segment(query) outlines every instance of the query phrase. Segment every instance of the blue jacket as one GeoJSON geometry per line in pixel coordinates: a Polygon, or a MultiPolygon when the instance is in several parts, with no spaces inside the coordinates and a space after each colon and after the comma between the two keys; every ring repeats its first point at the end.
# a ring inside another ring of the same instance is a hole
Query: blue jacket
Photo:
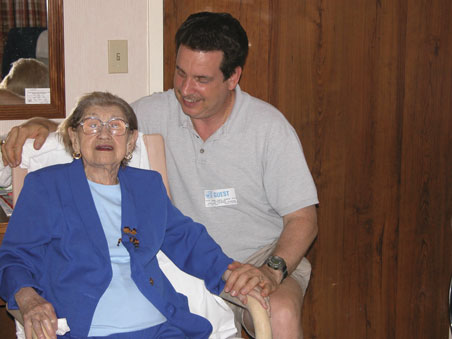
{"type": "MultiPolygon", "coordinates": [[[[107,242],[94,204],[81,160],[76,160],[69,164],[52,166],[28,174],[0,249],[0,295],[12,309],[17,308],[14,296],[21,287],[32,286],[54,306],[58,317],[67,318],[71,337],[86,337],[97,303],[111,281],[112,271],[107,242]]],[[[181,269],[204,280],[207,288],[214,294],[219,294],[224,286],[222,275],[231,261],[209,235],[202,225],[194,222],[174,207],[168,198],[160,175],[156,172],[127,167],[120,169],[118,174],[122,196],[122,242],[130,253],[132,278],[139,289],[170,322],[183,330],[188,337],[207,338],[213,328],[206,319],[190,313],[186,297],[176,292],[159,267],[156,256],[160,249],[181,269]],[[124,231],[126,225],[137,230],[135,237],[140,243],[134,245],[124,231]]],[[[121,308],[121,299],[116,304],[121,308]]]]}

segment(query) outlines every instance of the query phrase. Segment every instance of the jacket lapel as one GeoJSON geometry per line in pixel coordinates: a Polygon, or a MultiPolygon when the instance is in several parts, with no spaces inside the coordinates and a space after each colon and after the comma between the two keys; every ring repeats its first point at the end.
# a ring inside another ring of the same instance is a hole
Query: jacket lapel
{"type": "Polygon", "coordinates": [[[104,257],[109,263],[110,260],[107,241],[94,203],[85,173],[82,160],[74,160],[69,167],[70,181],[70,185],[73,197],[74,204],[83,223],[83,226],[88,235],[88,239],[103,258],[104,257]]]}
{"type": "Polygon", "coordinates": [[[120,184],[121,192],[121,225],[122,241],[124,245],[128,249],[131,254],[134,250],[140,248],[140,241],[142,237],[142,233],[138,223],[137,217],[137,213],[134,201],[135,197],[131,191],[127,178],[125,174],[126,168],[120,168],[118,174],[120,184]]]}
{"type": "MultiPolygon", "coordinates": [[[[156,218],[153,216],[155,212],[149,197],[153,193],[148,191],[149,187],[142,187],[145,181],[135,180],[127,173],[130,169],[126,167],[119,170],[118,176],[120,183],[122,198],[121,196],[122,206],[122,239],[123,243],[128,249],[130,254],[135,253],[140,253],[140,260],[155,256],[160,248],[164,230],[162,225],[155,225],[156,218]],[[124,231],[127,226],[131,230],[135,229],[136,233],[132,235],[124,231]],[[132,242],[129,240],[132,236],[132,242]]],[[[167,210],[160,210],[156,213],[164,214],[167,210]]]]}

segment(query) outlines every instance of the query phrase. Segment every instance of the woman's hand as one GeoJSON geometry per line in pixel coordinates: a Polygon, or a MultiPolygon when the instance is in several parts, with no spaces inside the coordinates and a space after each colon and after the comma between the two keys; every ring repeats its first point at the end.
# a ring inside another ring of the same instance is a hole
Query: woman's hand
{"type": "Polygon", "coordinates": [[[16,293],[15,298],[23,317],[24,322],[25,334],[27,339],[32,339],[32,332],[34,331],[38,339],[45,338],[57,339],[56,332],[58,327],[56,314],[52,305],[38,294],[32,287],[24,287],[16,293]]]}
{"type": "MultiPolygon", "coordinates": [[[[266,311],[269,318],[271,317],[270,298],[271,297],[263,297],[262,294],[262,289],[258,286],[257,286],[246,295],[238,294],[237,298],[244,304],[246,305],[248,302],[248,296],[255,298],[262,306],[266,311]]],[[[249,306],[246,307],[249,308],[249,306]]]]}

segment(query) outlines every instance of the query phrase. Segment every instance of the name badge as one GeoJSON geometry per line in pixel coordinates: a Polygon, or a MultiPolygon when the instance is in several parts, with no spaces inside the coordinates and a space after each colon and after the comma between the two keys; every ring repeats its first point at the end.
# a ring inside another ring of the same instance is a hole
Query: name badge
{"type": "Polygon", "coordinates": [[[205,207],[217,207],[231,205],[237,205],[237,201],[235,192],[235,188],[226,188],[228,189],[206,190],[204,191],[205,199],[205,207]]]}

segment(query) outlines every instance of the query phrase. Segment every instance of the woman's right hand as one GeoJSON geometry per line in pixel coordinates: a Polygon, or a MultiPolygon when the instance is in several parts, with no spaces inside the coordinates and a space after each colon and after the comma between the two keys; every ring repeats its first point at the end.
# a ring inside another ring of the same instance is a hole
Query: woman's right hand
{"type": "Polygon", "coordinates": [[[15,298],[23,317],[25,333],[27,339],[32,339],[33,330],[39,339],[49,338],[53,339],[57,338],[56,333],[58,325],[57,322],[57,318],[53,306],[48,301],[43,298],[31,287],[23,287],[16,293],[15,298]]]}

